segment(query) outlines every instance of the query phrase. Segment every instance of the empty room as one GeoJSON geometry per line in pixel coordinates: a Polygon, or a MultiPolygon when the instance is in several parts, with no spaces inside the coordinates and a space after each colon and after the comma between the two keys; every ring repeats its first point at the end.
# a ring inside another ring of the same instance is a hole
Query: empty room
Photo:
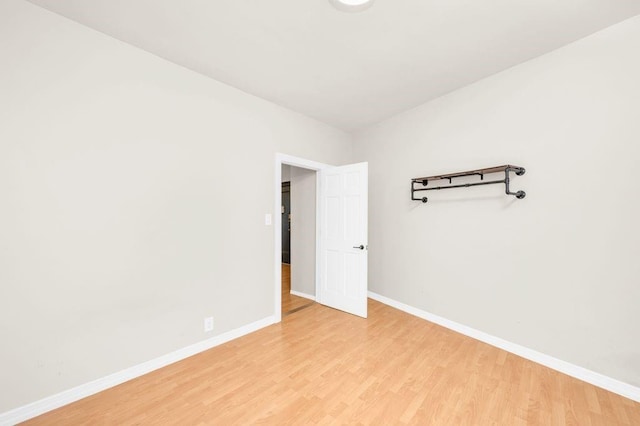
{"type": "Polygon", "coordinates": [[[0,425],[249,425],[253,424],[516,425],[640,425],[640,200],[634,164],[640,156],[640,0],[535,1],[387,0],[0,0],[0,425]]]}

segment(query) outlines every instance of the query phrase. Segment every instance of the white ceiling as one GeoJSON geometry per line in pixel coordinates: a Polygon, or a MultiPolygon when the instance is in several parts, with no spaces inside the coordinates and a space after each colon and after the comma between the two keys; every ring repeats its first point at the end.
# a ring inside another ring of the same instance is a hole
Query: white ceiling
{"type": "Polygon", "coordinates": [[[346,130],[361,128],[554,49],[640,13],[640,0],[379,0],[361,15],[338,12],[325,0],[29,0],[34,3],[149,52],[245,91],[346,130]]]}

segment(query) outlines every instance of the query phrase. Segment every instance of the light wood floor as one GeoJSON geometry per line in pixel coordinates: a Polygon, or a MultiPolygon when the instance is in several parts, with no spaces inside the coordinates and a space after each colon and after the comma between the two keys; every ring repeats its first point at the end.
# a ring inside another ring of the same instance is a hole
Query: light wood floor
{"type": "Polygon", "coordinates": [[[482,425],[640,425],[640,404],[634,402],[389,307],[370,300],[368,321],[316,304],[283,319],[282,323],[271,326],[32,420],[31,425],[132,424],[228,425],[235,424],[361,424],[482,425]]]}
{"type": "Polygon", "coordinates": [[[296,312],[302,308],[307,306],[313,302],[311,300],[290,294],[291,286],[291,268],[290,264],[282,263],[282,314],[285,315],[291,313],[296,312]]]}

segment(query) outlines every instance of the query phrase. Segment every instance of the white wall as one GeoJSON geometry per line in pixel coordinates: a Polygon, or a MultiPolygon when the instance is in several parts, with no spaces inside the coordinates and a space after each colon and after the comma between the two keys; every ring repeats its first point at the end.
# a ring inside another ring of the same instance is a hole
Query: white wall
{"type": "Polygon", "coordinates": [[[316,236],[316,171],[309,170],[296,167],[291,167],[291,212],[292,216],[291,231],[291,289],[315,297],[316,236]]]}
{"type": "Polygon", "coordinates": [[[292,166],[291,166],[284,164],[280,167],[282,167],[281,172],[281,182],[289,182],[291,179],[291,172],[292,166]]]}
{"type": "Polygon", "coordinates": [[[640,297],[638,247],[640,239],[637,161],[640,156],[640,16],[551,53],[457,91],[367,129],[356,136],[355,160],[370,162],[370,231],[369,288],[376,293],[637,386],[640,385],[640,297]],[[427,193],[430,199],[427,205],[409,200],[410,178],[496,165],[509,163],[527,167],[526,176],[514,178],[513,189],[524,189],[528,195],[523,201],[503,194],[504,186],[488,186],[427,193]]]}
{"type": "Polygon", "coordinates": [[[110,38],[20,0],[0,1],[0,279],[0,413],[272,315],[274,229],[264,226],[264,213],[274,211],[273,165],[276,151],[331,164],[347,164],[351,154],[349,135],[209,79],[110,38]],[[213,314],[216,328],[212,334],[203,334],[203,317],[213,314]]]}

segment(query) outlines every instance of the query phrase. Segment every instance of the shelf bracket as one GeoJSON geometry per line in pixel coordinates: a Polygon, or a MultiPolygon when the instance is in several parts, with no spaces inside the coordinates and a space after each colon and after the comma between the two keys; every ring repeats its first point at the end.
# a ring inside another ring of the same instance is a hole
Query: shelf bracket
{"type": "Polygon", "coordinates": [[[514,195],[518,199],[523,199],[526,195],[525,191],[519,190],[514,193],[510,191],[510,179],[509,172],[514,171],[516,175],[521,176],[525,173],[525,169],[521,167],[517,168],[506,167],[505,170],[505,181],[504,179],[505,187],[505,193],[508,195],[514,195]]]}

